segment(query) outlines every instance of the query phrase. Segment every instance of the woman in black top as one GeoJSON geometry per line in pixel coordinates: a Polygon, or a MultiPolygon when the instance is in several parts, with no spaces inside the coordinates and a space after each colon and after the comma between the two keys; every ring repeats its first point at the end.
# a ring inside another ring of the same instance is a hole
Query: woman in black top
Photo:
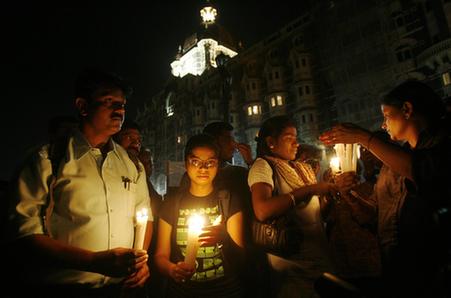
{"type": "Polygon", "coordinates": [[[240,205],[240,200],[227,190],[218,190],[214,188],[213,182],[218,170],[218,150],[213,140],[210,136],[202,134],[194,136],[189,140],[185,148],[185,164],[190,183],[188,188],[180,189],[178,193],[164,201],[160,214],[155,262],[160,271],[169,278],[167,297],[243,297],[243,292],[235,265],[241,260],[244,243],[243,238],[243,218],[240,205]],[[193,213],[204,219],[204,227],[199,237],[200,246],[197,251],[195,263],[193,267],[185,262],[188,237],[188,223],[193,213]]]}
{"type": "Polygon", "coordinates": [[[384,118],[382,128],[388,132],[392,140],[405,144],[402,145],[382,140],[366,130],[351,124],[340,124],[323,134],[320,138],[325,144],[348,143],[359,143],[384,163],[375,186],[373,195],[378,207],[378,237],[381,250],[383,277],[387,283],[390,297],[442,297],[440,282],[443,277],[440,274],[446,266],[446,242],[451,235],[444,231],[449,227],[439,221],[445,209],[449,211],[451,196],[451,178],[450,174],[451,162],[451,149],[449,136],[444,125],[445,108],[442,101],[434,91],[423,83],[416,81],[407,81],[397,86],[381,99],[381,108],[384,118]]]}

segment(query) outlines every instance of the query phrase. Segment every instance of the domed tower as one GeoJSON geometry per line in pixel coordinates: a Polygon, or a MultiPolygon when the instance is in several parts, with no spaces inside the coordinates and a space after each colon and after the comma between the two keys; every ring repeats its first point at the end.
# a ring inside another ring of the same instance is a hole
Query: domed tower
{"type": "Polygon", "coordinates": [[[207,69],[211,67],[217,67],[216,61],[216,57],[222,54],[230,58],[237,55],[235,43],[233,39],[227,30],[216,22],[218,14],[216,9],[208,2],[200,11],[202,21],[197,31],[192,35],[184,40],[183,46],[180,46],[175,60],[171,64],[171,71],[174,76],[179,77],[183,77],[188,74],[199,76],[207,69]]]}

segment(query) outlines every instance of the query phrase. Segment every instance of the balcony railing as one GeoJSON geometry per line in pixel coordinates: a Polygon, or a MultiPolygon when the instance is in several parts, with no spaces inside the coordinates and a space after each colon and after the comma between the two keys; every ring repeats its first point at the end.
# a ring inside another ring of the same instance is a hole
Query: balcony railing
{"type": "Polygon", "coordinates": [[[444,40],[428,48],[418,55],[417,62],[418,60],[418,64],[425,64],[427,60],[433,57],[439,57],[441,58],[440,54],[446,51],[451,50],[451,38],[444,40]]]}

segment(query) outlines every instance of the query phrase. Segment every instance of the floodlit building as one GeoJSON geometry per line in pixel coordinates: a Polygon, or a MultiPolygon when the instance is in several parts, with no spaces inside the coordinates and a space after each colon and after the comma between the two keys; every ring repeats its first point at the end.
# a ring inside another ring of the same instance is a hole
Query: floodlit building
{"type": "MultiPolygon", "coordinates": [[[[255,151],[255,137],[262,122],[269,117],[282,114],[291,115],[297,122],[300,142],[318,144],[317,139],[320,132],[337,122],[353,122],[373,130],[380,128],[381,116],[378,100],[381,94],[403,80],[413,78],[425,81],[445,98],[451,93],[450,54],[451,1],[431,0],[391,1],[321,0],[312,2],[310,9],[269,36],[248,48],[243,48],[235,42],[231,34],[215,20],[220,13],[209,5],[200,10],[202,21],[197,31],[187,38],[178,49],[175,59],[171,64],[172,76],[161,90],[145,103],[136,120],[144,129],[144,144],[151,149],[154,159],[154,177],[161,193],[167,185],[177,185],[180,173],[183,169],[183,149],[188,137],[201,132],[206,124],[215,121],[227,121],[234,126],[236,140],[250,144],[255,151]]],[[[238,154],[233,161],[238,164],[242,163],[238,154]]]]}

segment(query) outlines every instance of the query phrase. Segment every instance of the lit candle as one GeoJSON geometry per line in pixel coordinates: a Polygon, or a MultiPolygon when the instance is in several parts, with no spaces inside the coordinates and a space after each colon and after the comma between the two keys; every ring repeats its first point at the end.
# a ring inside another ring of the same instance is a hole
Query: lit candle
{"type": "Polygon", "coordinates": [[[202,231],[204,224],[204,218],[194,213],[188,220],[188,231],[187,244],[185,258],[185,263],[192,268],[196,267],[195,266],[195,262],[197,254],[197,251],[199,247],[198,237],[202,231]]]}
{"type": "Polygon", "coordinates": [[[340,161],[339,157],[335,156],[331,158],[330,162],[330,166],[332,173],[333,174],[337,174],[340,170],[340,161]]]}
{"type": "Polygon", "coordinates": [[[144,208],[139,211],[137,211],[136,216],[135,236],[134,239],[134,248],[137,249],[143,249],[144,240],[146,233],[146,229],[148,218],[148,212],[146,208],[144,208]]]}

